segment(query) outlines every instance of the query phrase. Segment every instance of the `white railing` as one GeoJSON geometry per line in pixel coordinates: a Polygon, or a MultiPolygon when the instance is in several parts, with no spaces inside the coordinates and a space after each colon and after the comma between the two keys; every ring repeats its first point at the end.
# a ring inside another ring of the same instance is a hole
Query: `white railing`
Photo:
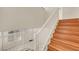
{"type": "Polygon", "coordinates": [[[7,31],[8,32],[3,32],[3,34],[1,34],[0,41],[1,46],[0,44],[0,50],[4,50],[8,51],[7,50],[12,51],[16,50],[14,51],[22,50],[22,51],[26,50],[30,50],[37,51],[35,50],[39,51],[43,51],[47,50],[47,47],[49,42],[52,35],[52,33],[54,33],[58,20],[59,16],[59,9],[58,8],[54,11],[53,12],[43,25],[41,28],[36,28],[26,29],[22,29],[20,30],[19,28],[19,31],[15,31],[12,35],[11,32],[7,31]]]}
{"type": "Polygon", "coordinates": [[[51,37],[51,35],[55,30],[58,20],[59,16],[59,12],[58,8],[54,11],[55,12],[51,14],[51,15],[43,25],[39,30],[36,34],[35,32],[34,38],[35,36],[36,44],[36,50],[38,51],[42,51],[46,50],[46,48],[48,44],[51,37]]]}

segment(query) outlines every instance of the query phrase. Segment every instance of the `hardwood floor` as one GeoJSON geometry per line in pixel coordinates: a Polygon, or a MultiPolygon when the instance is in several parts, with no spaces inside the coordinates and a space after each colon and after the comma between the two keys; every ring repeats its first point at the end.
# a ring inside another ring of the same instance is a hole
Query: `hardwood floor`
{"type": "Polygon", "coordinates": [[[78,18],[76,19],[69,19],[63,20],[59,20],[59,22],[54,34],[53,33],[53,38],[51,38],[51,40],[48,46],[48,51],[79,51],[79,19],[78,18]]]}

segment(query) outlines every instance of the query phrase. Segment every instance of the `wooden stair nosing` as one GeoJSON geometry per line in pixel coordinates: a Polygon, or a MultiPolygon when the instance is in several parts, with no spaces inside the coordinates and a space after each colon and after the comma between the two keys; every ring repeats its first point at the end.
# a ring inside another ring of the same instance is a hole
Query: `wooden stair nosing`
{"type": "Polygon", "coordinates": [[[56,30],[55,33],[57,33],[68,34],[76,36],[76,35],[79,36],[79,32],[73,31],[61,30],[56,30]]]}
{"type": "Polygon", "coordinates": [[[59,26],[54,30],[59,30],[57,29],[64,30],[68,30],[79,31],[79,26],[76,27],[72,26],[74,27],[66,26],[59,26]]]}
{"type": "MultiPolygon", "coordinates": [[[[79,48],[79,43],[77,43],[70,41],[66,40],[62,40],[58,38],[53,38],[56,40],[54,41],[59,41],[60,43],[60,41],[66,44],[79,48]]],[[[50,41],[53,42],[53,40],[50,41]]]]}
{"type": "Polygon", "coordinates": [[[57,34],[59,33],[53,35],[54,38],[58,38],[64,40],[62,39],[73,41],[77,43],[79,43],[79,36],[70,35],[62,34],[57,34]]]}
{"type": "Polygon", "coordinates": [[[63,43],[61,46],[60,42],[56,43],[50,44],[48,45],[50,46],[56,50],[60,51],[64,51],[73,50],[75,49],[69,49],[71,48],[66,46],[66,44],[64,47],[63,43]]]}
{"type": "Polygon", "coordinates": [[[61,40],[55,40],[55,42],[49,45],[55,46],[60,45],[58,46],[62,46],[61,47],[66,49],[66,47],[69,51],[69,49],[74,50],[79,50],[79,45],[78,47],[76,46],[71,45],[66,42],[65,42],[61,40]]]}
{"type": "Polygon", "coordinates": [[[58,26],[79,26],[79,23],[59,23],[58,26]]]}
{"type": "Polygon", "coordinates": [[[71,31],[75,31],[79,32],[79,29],[74,29],[76,28],[71,29],[67,28],[56,28],[56,30],[62,30],[71,31]]]}
{"type": "MultiPolygon", "coordinates": [[[[53,45],[48,45],[51,46],[52,48],[51,50],[55,49],[55,50],[62,51],[65,50],[65,48],[62,47],[62,46],[59,46],[59,45],[53,46],[53,45]]],[[[66,49],[67,50],[67,49],[66,49]]]]}
{"type": "Polygon", "coordinates": [[[48,46],[48,51],[58,51],[49,45],[48,46]]]}
{"type": "Polygon", "coordinates": [[[57,26],[57,28],[66,28],[71,29],[76,28],[74,29],[79,29],[79,26],[57,26]]]}

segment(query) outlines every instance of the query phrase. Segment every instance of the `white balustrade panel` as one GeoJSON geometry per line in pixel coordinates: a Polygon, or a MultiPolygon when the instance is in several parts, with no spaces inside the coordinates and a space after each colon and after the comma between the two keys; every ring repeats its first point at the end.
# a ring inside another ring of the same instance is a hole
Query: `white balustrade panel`
{"type": "Polygon", "coordinates": [[[51,35],[55,30],[58,20],[59,14],[58,9],[57,9],[54,14],[55,15],[53,15],[50,17],[45,25],[41,30],[41,31],[36,34],[37,46],[37,50],[42,51],[43,51],[48,44],[49,41],[51,37],[51,35]]]}

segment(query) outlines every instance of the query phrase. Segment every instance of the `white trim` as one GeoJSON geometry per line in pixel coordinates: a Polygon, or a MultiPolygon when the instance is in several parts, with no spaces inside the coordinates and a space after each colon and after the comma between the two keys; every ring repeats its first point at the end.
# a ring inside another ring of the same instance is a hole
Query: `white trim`
{"type": "Polygon", "coordinates": [[[40,33],[44,28],[51,18],[56,12],[59,8],[57,8],[48,18],[41,28],[39,29],[37,33],[35,33],[36,35],[40,33]]]}
{"type": "Polygon", "coordinates": [[[63,8],[61,6],[59,9],[59,19],[62,19],[63,17],[63,8]]]}

